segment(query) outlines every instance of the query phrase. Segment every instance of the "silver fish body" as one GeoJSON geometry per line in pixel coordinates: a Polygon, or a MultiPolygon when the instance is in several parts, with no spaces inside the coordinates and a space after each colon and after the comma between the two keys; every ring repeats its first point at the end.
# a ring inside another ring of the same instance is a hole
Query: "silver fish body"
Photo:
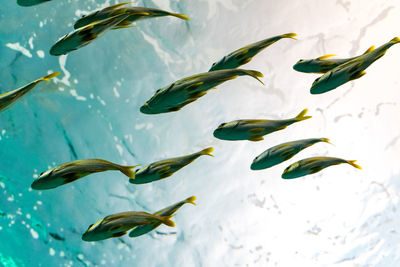
{"type": "Polygon", "coordinates": [[[263,77],[262,73],[253,70],[235,69],[228,69],[197,74],[177,81],[170,85],[156,91],[152,98],[145,103],[140,109],[141,112],[145,114],[155,114],[178,111],[179,110],[186,105],[196,100],[207,93],[207,91],[229,80],[231,80],[239,76],[250,76],[258,80],[262,83],[257,77],[263,77]]]}
{"type": "Polygon", "coordinates": [[[201,151],[185,156],[172,158],[155,162],[147,166],[136,171],[134,179],[129,179],[130,183],[137,184],[143,184],[152,182],[163,179],[169,177],[174,173],[187,165],[191,163],[199,157],[205,155],[214,156],[210,154],[214,148],[210,147],[201,151]]]}
{"type": "Polygon", "coordinates": [[[355,160],[345,160],[340,158],[330,157],[311,157],[309,158],[303,159],[292,164],[285,169],[282,175],[282,179],[292,179],[297,178],[318,172],[327,167],[340,164],[345,163],[349,164],[356,168],[361,169],[360,165],[355,164],[355,160]]]}
{"type": "Polygon", "coordinates": [[[263,140],[263,136],[276,131],[284,129],[288,126],[299,121],[305,120],[311,118],[311,116],[305,116],[307,110],[306,108],[295,117],[290,119],[282,120],[237,120],[226,123],[222,123],[213,133],[214,137],[218,138],[218,139],[231,141],[242,140],[259,141],[263,140]]]}
{"type": "Polygon", "coordinates": [[[328,142],[329,144],[329,139],[325,138],[312,138],[308,139],[305,139],[294,141],[284,143],[270,148],[265,151],[256,157],[253,161],[251,165],[251,170],[260,170],[272,167],[285,161],[288,160],[301,151],[306,148],[310,146],[319,142],[328,142]]]}
{"type": "Polygon", "coordinates": [[[290,38],[295,39],[296,33],[289,33],[287,34],[280,35],[269,38],[253,43],[234,51],[213,64],[209,71],[212,71],[226,69],[231,69],[236,68],[249,62],[250,62],[253,57],[259,53],[264,49],[283,38],[290,38]]]}

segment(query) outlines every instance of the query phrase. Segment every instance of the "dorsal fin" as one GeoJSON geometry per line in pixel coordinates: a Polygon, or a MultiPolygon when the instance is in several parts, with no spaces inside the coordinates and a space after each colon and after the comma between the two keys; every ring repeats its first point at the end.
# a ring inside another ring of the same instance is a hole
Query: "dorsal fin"
{"type": "Polygon", "coordinates": [[[134,2],[123,2],[125,3],[121,3],[110,6],[106,8],[103,9],[105,10],[112,10],[124,5],[126,5],[134,2]]]}
{"type": "Polygon", "coordinates": [[[326,54],[328,55],[324,55],[317,58],[317,60],[322,60],[326,59],[330,57],[336,56],[338,55],[332,54],[326,54]]]}
{"type": "Polygon", "coordinates": [[[363,54],[363,55],[368,53],[374,50],[375,48],[374,44],[373,46],[369,47],[363,54]]]}

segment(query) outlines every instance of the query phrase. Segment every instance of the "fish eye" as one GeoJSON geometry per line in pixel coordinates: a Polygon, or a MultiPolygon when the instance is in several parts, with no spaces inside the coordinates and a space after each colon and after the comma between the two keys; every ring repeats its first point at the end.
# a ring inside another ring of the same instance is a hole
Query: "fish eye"
{"type": "Polygon", "coordinates": [[[216,62],[215,62],[211,65],[214,66],[216,65],[216,62]]]}
{"type": "Polygon", "coordinates": [[[41,176],[45,173],[43,171],[42,174],[41,172],[39,176],[41,176]]]}
{"type": "Polygon", "coordinates": [[[222,127],[226,125],[226,123],[223,123],[218,126],[221,127],[222,127]]]}
{"type": "Polygon", "coordinates": [[[304,59],[301,59],[297,62],[299,63],[304,62],[304,59]]]}
{"type": "Polygon", "coordinates": [[[155,92],[157,93],[160,92],[161,89],[159,89],[155,92]]]}

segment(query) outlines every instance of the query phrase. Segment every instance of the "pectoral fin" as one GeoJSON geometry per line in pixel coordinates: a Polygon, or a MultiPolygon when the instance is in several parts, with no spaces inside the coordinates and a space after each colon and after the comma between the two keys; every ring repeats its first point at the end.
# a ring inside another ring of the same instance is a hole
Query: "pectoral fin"
{"type": "Polygon", "coordinates": [[[364,71],[360,71],[362,72],[357,72],[353,74],[350,78],[350,80],[354,80],[359,78],[365,75],[367,73],[364,71]]]}
{"type": "Polygon", "coordinates": [[[170,112],[179,111],[181,108],[182,107],[172,107],[167,110],[170,112]]]}
{"type": "Polygon", "coordinates": [[[163,174],[159,177],[164,178],[166,178],[171,176],[173,174],[169,172],[167,172],[163,174]]]}
{"type": "Polygon", "coordinates": [[[248,139],[250,141],[260,141],[264,140],[263,136],[253,136],[248,139]]]}
{"type": "Polygon", "coordinates": [[[239,53],[235,56],[234,57],[234,58],[239,60],[239,59],[248,53],[248,52],[247,48],[246,50],[244,50],[239,53]]]}
{"type": "Polygon", "coordinates": [[[114,233],[113,232],[112,237],[120,237],[126,234],[128,232],[124,231],[122,232],[114,233]]]}
{"type": "Polygon", "coordinates": [[[254,135],[258,135],[264,132],[265,129],[263,128],[252,128],[254,129],[250,129],[249,132],[250,134],[254,135]]]}
{"type": "Polygon", "coordinates": [[[288,149],[288,150],[284,152],[281,154],[282,158],[285,158],[283,159],[287,160],[294,156],[295,152],[294,154],[295,151],[292,149],[288,149]]]}
{"type": "Polygon", "coordinates": [[[252,57],[248,58],[246,58],[240,61],[239,64],[242,65],[243,65],[251,61],[252,59],[252,57]]]}
{"type": "Polygon", "coordinates": [[[98,36],[99,35],[92,33],[88,33],[90,34],[85,34],[82,38],[81,40],[84,42],[89,42],[97,38],[98,36]]]}
{"type": "Polygon", "coordinates": [[[189,98],[191,98],[198,99],[198,98],[203,96],[207,93],[203,91],[199,91],[201,92],[196,92],[189,94],[189,98]]]}
{"type": "Polygon", "coordinates": [[[196,90],[198,88],[202,85],[203,85],[203,82],[199,82],[194,84],[193,84],[185,88],[185,90],[189,92],[192,91],[196,90]]]}
{"type": "Polygon", "coordinates": [[[311,174],[314,173],[321,171],[323,168],[322,166],[315,166],[311,168],[310,167],[310,172],[311,174]]]}
{"type": "Polygon", "coordinates": [[[168,173],[168,172],[171,168],[172,167],[169,166],[165,167],[157,171],[157,174],[164,175],[162,174],[168,173]]]}

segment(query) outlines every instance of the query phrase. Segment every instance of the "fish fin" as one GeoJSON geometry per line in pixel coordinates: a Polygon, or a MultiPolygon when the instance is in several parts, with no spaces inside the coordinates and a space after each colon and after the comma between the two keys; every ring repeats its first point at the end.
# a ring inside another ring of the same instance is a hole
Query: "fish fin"
{"type": "Polygon", "coordinates": [[[292,149],[290,149],[286,151],[281,154],[282,157],[286,160],[287,160],[293,157],[294,155],[294,150],[292,149]]]}
{"type": "Polygon", "coordinates": [[[172,176],[173,173],[169,172],[165,172],[166,173],[162,173],[160,176],[160,178],[168,178],[168,177],[172,176]]]}
{"type": "Polygon", "coordinates": [[[393,38],[390,42],[390,43],[394,43],[395,44],[400,42],[400,38],[398,37],[393,38]]]}
{"type": "Polygon", "coordinates": [[[374,45],[370,47],[361,55],[364,55],[368,53],[369,53],[375,49],[375,46],[374,45]]]}
{"type": "Polygon", "coordinates": [[[158,171],[157,170],[157,174],[163,175],[170,172],[167,172],[172,168],[169,166],[167,166],[163,168],[158,171]]]}
{"type": "Polygon", "coordinates": [[[264,140],[263,136],[253,136],[248,139],[250,141],[255,141],[253,142],[260,141],[264,140]]]}
{"type": "Polygon", "coordinates": [[[362,169],[362,167],[355,163],[357,161],[355,160],[347,160],[346,162],[352,166],[358,169],[362,169]]]}
{"type": "Polygon", "coordinates": [[[184,199],[184,203],[189,203],[195,205],[197,204],[194,202],[196,200],[196,196],[192,196],[190,197],[185,200],[184,199]]]}
{"type": "Polygon", "coordinates": [[[191,19],[185,14],[171,13],[169,13],[169,15],[185,20],[189,21],[191,19]]]}
{"type": "Polygon", "coordinates": [[[126,234],[128,232],[124,231],[122,232],[114,233],[113,232],[112,237],[117,238],[115,237],[120,237],[126,234]]]}
{"type": "Polygon", "coordinates": [[[199,91],[201,92],[196,92],[189,94],[189,98],[192,98],[197,99],[205,95],[207,93],[203,91],[199,91]]]}
{"type": "Polygon", "coordinates": [[[214,148],[213,147],[209,147],[205,149],[204,149],[198,153],[202,154],[200,155],[206,155],[214,157],[215,156],[210,153],[214,151],[214,148]]]}
{"type": "Polygon", "coordinates": [[[98,36],[97,34],[93,33],[88,33],[90,34],[86,34],[82,37],[82,41],[85,42],[89,42],[97,38],[98,36]]]}
{"type": "Polygon", "coordinates": [[[245,49],[239,53],[233,58],[238,59],[239,59],[248,53],[248,49],[245,49]]]}
{"type": "MultiPolygon", "coordinates": [[[[363,62],[359,62],[359,63],[350,68],[349,72],[351,73],[356,72],[360,72],[357,70],[361,67],[362,63],[363,62]]],[[[351,65],[351,62],[350,63],[351,65]]]]}
{"type": "Polygon", "coordinates": [[[310,174],[318,172],[322,170],[324,168],[321,166],[315,166],[311,168],[310,169],[310,174]]]}
{"type": "Polygon", "coordinates": [[[281,35],[281,38],[290,38],[296,40],[298,39],[294,38],[294,37],[298,36],[297,35],[296,33],[288,33],[286,34],[281,35]]]}
{"type": "Polygon", "coordinates": [[[300,121],[308,119],[312,117],[313,116],[305,116],[305,115],[308,111],[308,109],[306,109],[302,110],[294,119],[297,121],[300,121]]]}
{"type": "Polygon", "coordinates": [[[173,112],[178,111],[182,108],[180,107],[172,107],[168,109],[169,112],[173,112]]]}
{"type": "Polygon", "coordinates": [[[190,92],[191,91],[195,90],[201,86],[202,84],[203,86],[203,82],[199,82],[194,84],[193,84],[185,88],[185,90],[190,92]]]}
{"type": "Polygon", "coordinates": [[[332,54],[326,54],[328,55],[324,55],[317,58],[317,60],[322,60],[332,57],[336,56],[338,55],[332,54]]]}
{"type": "Polygon", "coordinates": [[[264,132],[265,129],[263,128],[252,128],[254,129],[250,129],[249,132],[250,134],[254,135],[258,135],[264,132]]]}
{"type": "Polygon", "coordinates": [[[329,144],[333,145],[330,141],[330,139],[326,138],[320,138],[318,139],[322,142],[330,143],[329,144]]]}
{"type": "Polygon", "coordinates": [[[246,58],[239,62],[240,65],[243,65],[251,61],[252,59],[252,57],[248,58],[246,58]]]}
{"type": "Polygon", "coordinates": [[[123,29],[128,28],[132,28],[137,26],[135,25],[129,25],[127,26],[116,26],[112,28],[112,30],[123,29]]]}
{"type": "Polygon", "coordinates": [[[70,173],[72,174],[67,174],[61,177],[64,179],[64,184],[70,183],[73,182],[78,179],[84,176],[80,176],[76,174],[70,173]]]}
{"type": "Polygon", "coordinates": [[[55,72],[53,73],[52,73],[39,79],[38,81],[50,81],[50,79],[55,77],[61,74],[60,72],[55,72]]]}
{"type": "Polygon", "coordinates": [[[121,6],[126,5],[131,3],[135,3],[133,2],[125,2],[117,4],[116,4],[103,9],[104,10],[113,10],[121,6]]]}
{"type": "Polygon", "coordinates": [[[232,80],[238,77],[240,75],[235,75],[228,77],[220,80],[223,81],[225,82],[226,81],[232,80]]]}
{"type": "Polygon", "coordinates": [[[359,78],[365,75],[367,73],[364,71],[360,71],[362,72],[357,72],[353,74],[350,78],[350,80],[354,80],[359,78]]]}
{"type": "Polygon", "coordinates": [[[174,216],[172,215],[168,216],[159,216],[159,217],[163,224],[168,225],[166,226],[174,227],[175,225],[175,223],[170,219],[174,216]]]}
{"type": "Polygon", "coordinates": [[[119,170],[124,174],[131,179],[135,179],[136,170],[132,170],[132,169],[141,165],[135,165],[133,166],[119,166],[119,170]]]}
{"type": "Polygon", "coordinates": [[[257,77],[264,77],[264,76],[261,72],[253,70],[246,70],[242,69],[243,72],[252,77],[256,79],[264,85],[266,85],[257,77]]]}

